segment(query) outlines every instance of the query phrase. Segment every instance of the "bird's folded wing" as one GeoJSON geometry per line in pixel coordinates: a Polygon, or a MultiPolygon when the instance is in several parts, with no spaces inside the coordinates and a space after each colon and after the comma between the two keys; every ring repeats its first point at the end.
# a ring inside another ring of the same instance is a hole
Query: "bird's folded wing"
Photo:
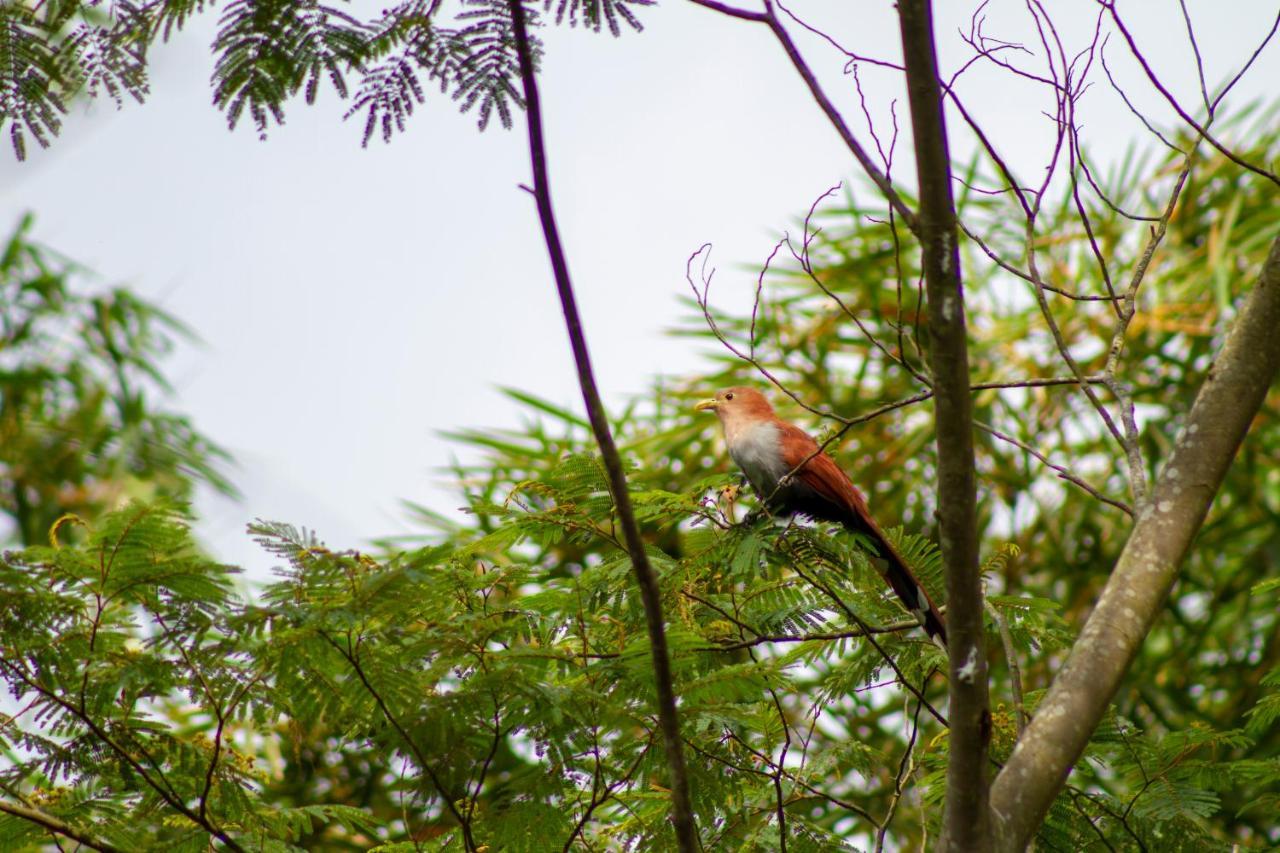
{"type": "Polygon", "coordinates": [[[846,474],[825,452],[821,452],[818,443],[802,430],[791,424],[783,424],[781,442],[783,459],[788,473],[804,463],[795,476],[823,498],[866,523],[873,525],[865,499],[846,474]]]}

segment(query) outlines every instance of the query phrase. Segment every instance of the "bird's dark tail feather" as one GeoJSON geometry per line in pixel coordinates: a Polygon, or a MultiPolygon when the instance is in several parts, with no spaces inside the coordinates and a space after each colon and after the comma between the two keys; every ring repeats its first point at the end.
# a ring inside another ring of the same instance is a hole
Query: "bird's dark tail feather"
{"type": "Polygon", "coordinates": [[[878,570],[909,612],[916,617],[929,636],[945,651],[946,647],[946,628],[943,616],[897,550],[878,527],[856,516],[845,521],[845,527],[869,537],[878,555],[871,558],[873,566],[878,570]]]}

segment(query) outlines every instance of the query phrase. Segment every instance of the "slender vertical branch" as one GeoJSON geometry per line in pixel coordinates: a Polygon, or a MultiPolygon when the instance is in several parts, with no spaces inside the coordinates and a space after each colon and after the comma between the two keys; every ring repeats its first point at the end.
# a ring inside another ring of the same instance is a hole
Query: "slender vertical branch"
{"type": "Polygon", "coordinates": [[[586,409],[596,442],[600,448],[618,518],[636,578],[646,616],[657,692],[659,724],[663,734],[670,780],[673,825],[681,852],[690,853],[699,849],[691,804],[658,583],[647,555],[629,495],[624,469],[599,395],[551,199],[539,97],[532,50],[522,0],[509,0],[527,115],[529,147],[534,181],[533,193],[560,300],[586,409]]]}
{"type": "Polygon", "coordinates": [[[951,186],[950,160],[934,41],[930,0],[900,0],[898,7],[919,185],[918,233],[928,301],[929,359],[934,383],[938,462],[938,514],[942,554],[947,573],[950,749],[943,833],[939,849],[981,851],[990,847],[986,771],[991,722],[989,709],[981,582],[976,523],[976,482],[964,298],[958,247],[958,226],[951,186]]]}
{"type": "Polygon", "coordinates": [[[1138,519],[1101,596],[1064,665],[992,787],[990,804],[997,851],[1022,851],[1033,836],[1097,726],[1160,611],[1223,478],[1280,367],[1280,261],[1280,241],[1274,242],[1257,284],[1244,303],[1220,354],[1209,370],[1184,427],[1138,519]]]}

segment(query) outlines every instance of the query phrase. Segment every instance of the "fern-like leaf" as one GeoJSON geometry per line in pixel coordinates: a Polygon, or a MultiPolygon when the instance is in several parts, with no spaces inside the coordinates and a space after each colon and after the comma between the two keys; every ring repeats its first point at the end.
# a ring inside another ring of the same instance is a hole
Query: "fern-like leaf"
{"type": "Polygon", "coordinates": [[[67,111],[59,92],[62,83],[57,54],[51,43],[49,34],[24,3],[0,3],[0,131],[7,127],[17,159],[24,160],[27,152],[26,142],[28,134],[42,147],[47,147],[61,128],[61,115],[67,111]]]}
{"type": "Polygon", "coordinates": [[[365,37],[361,24],[345,12],[310,0],[235,0],[224,11],[213,47],[218,56],[214,72],[214,103],[226,112],[229,127],[235,128],[246,109],[262,139],[271,123],[284,124],[284,103],[301,89],[308,103],[314,102],[321,80],[327,77],[340,97],[347,97],[345,73],[360,66],[365,37]]]}

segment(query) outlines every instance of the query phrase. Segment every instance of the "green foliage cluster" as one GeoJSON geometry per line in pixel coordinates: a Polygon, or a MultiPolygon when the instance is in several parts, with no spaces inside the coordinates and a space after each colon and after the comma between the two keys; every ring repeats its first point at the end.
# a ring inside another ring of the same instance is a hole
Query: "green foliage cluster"
{"type": "MultiPolygon", "coordinates": [[[[49,843],[50,820],[72,827],[105,849],[426,850],[671,849],[667,770],[652,708],[652,672],[641,606],[587,424],[551,402],[511,391],[531,416],[522,429],[456,434],[480,458],[454,470],[468,510],[462,521],[423,511],[424,540],[386,542],[374,553],[330,549],[309,531],[261,521],[251,531],[281,562],[279,579],[250,600],[232,594],[232,572],[198,553],[179,507],[141,503],[91,518],[77,543],[62,523],[51,546],[6,553],[0,567],[0,670],[12,700],[0,729],[0,847],[30,850],[49,843]],[[45,824],[4,809],[5,803],[39,812],[45,824]]],[[[662,594],[697,819],[706,849],[787,850],[916,849],[938,836],[946,761],[944,660],[883,586],[857,537],[805,523],[741,519],[752,501],[722,457],[711,421],[690,411],[693,400],[760,374],[721,347],[695,300],[688,327],[715,348],[704,374],[663,381],[613,422],[662,594]]],[[[1168,608],[1037,839],[1043,850],[1207,850],[1280,844],[1280,585],[1280,472],[1280,399],[1272,393],[1226,483],[1168,608]]],[[[1122,461],[1075,388],[1068,385],[981,390],[974,395],[976,419],[991,428],[978,446],[993,668],[993,760],[1001,761],[1056,670],[1116,557],[1129,524],[1122,461]],[[1092,485],[1110,504],[1067,481],[1040,456],[1092,485]],[[1011,664],[1017,663],[1025,696],[1014,691],[1011,664]]],[[[919,394],[917,268],[885,213],[850,196],[820,212],[793,242],[801,261],[767,274],[753,314],[723,317],[709,306],[717,331],[798,396],[849,418],[919,394]]],[[[1206,156],[1192,179],[1144,289],[1124,373],[1142,410],[1148,462],[1157,467],[1242,291],[1280,227],[1267,191],[1224,159],[1206,156]]],[[[932,422],[917,401],[843,431],[831,450],[866,491],[873,509],[940,602],[942,593],[932,535],[932,422]]],[[[972,361],[977,382],[1041,378],[1054,357],[1024,283],[989,265],[973,243],[966,245],[966,288],[975,310],[972,361]]],[[[1107,293],[1087,236],[1072,230],[1066,201],[1058,241],[1042,258],[1051,279],[1082,295],[1107,293]]],[[[1061,301],[1063,324],[1088,373],[1100,369],[1109,303],[1061,301]]],[[[1125,277],[1131,228],[1103,204],[1090,213],[1114,281],[1125,277]]],[[[1172,174],[1162,166],[1151,185],[1112,175],[1113,201],[1149,213],[1172,174]]],[[[968,193],[961,209],[997,243],[1007,199],[968,193]]],[[[1274,123],[1259,122],[1258,150],[1275,150],[1274,123]]]]}
{"type": "Polygon", "coordinates": [[[190,337],[189,332],[171,316],[121,286],[95,293],[88,272],[31,239],[32,216],[25,216],[0,250],[0,409],[0,516],[10,523],[0,533],[28,545],[45,540],[52,525],[64,512],[93,517],[131,497],[186,500],[198,481],[233,494],[223,471],[230,457],[182,416],[165,410],[156,400],[171,390],[158,366],[177,340],[190,337]]]}
{"type": "MultiPolygon", "coordinates": [[[[403,0],[365,22],[340,5],[328,5],[311,0],[233,0],[222,7],[214,45],[213,98],[232,128],[247,117],[261,136],[285,119],[286,104],[299,95],[310,105],[327,82],[338,99],[352,98],[347,117],[363,114],[365,144],[378,132],[388,141],[425,99],[424,81],[439,88],[467,112],[476,108],[479,127],[485,129],[494,115],[509,128],[513,109],[524,106],[518,90],[518,68],[508,0],[461,0],[447,5],[437,0],[403,0]]],[[[8,133],[17,158],[25,159],[29,138],[45,148],[58,133],[69,102],[77,96],[108,96],[120,107],[126,96],[142,103],[148,93],[147,52],[157,40],[167,41],[195,15],[217,6],[215,0],[164,0],[102,3],[83,0],[0,3],[0,130],[8,133]]],[[[540,7],[553,22],[619,35],[624,27],[642,29],[633,7],[649,5],[652,0],[544,0],[525,11],[533,26],[535,57],[541,53],[536,28],[540,7]]]]}

